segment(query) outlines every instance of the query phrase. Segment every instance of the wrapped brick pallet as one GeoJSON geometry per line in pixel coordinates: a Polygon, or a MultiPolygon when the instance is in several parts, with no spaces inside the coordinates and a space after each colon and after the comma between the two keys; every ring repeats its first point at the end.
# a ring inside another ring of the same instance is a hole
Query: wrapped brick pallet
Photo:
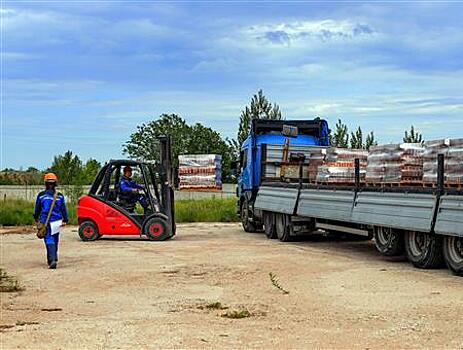
{"type": "Polygon", "coordinates": [[[438,154],[444,154],[444,180],[445,184],[450,185],[456,184],[463,185],[463,139],[443,139],[441,140],[434,140],[425,142],[426,149],[424,155],[424,169],[423,182],[428,183],[437,183],[437,160],[438,154]]]}
{"type": "Polygon", "coordinates": [[[221,171],[221,156],[208,154],[204,155],[179,155],[179,190],[222,190],[221,171]]]}
{"type": "Polygon", "coordinates": [[[365,178],[368,152],[367,150],[359,149],[337,148],[334,147],[327,149],[324,165],[318,166],[317,177],[317,182],[336,183],[355,183],[355,160],[357,157],[360,161],[360,180],[364,181],[365,178]]]}
{"type": "Polygon", "coordinates": [[[372,146],[368,156],[368,162],[366,172],[366,182],[372,183],[418,182],[422,181],[423,175],[423,161],[424,147],[419,143],[404,143],[400,144],[391,144],[372,146]]]}

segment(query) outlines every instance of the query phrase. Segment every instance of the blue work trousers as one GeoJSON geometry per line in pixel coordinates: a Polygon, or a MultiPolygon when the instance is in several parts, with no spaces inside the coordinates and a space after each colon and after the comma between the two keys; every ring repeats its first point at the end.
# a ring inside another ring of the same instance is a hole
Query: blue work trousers
{"type": "Polygon", "coordinates": [[[51,235],[50,228],[48,227],[46,236],[44,238],[44,242],[46,247],[47,253],[47,261],[49,265],[54,261],[58,261],[58,253],[59,237],[59,233],[55,234],[56,235],[51,235]]]}

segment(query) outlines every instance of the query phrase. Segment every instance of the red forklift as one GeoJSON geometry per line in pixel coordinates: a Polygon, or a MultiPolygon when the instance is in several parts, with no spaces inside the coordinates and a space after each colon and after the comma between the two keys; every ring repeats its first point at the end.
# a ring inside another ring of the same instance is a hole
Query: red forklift
{"type": "Polygon", "coordinates": [[[134,235],[143,236],[154,241],[161,241],[169,239],[175,235],[176,231],[174,207],[174,192],[172,186],[172,178],[171,145],[169,136],[163,136],[159,138],[160,148],[160,162],[143,162],[132,160],[111,160],[102,167],[95,179],[88,194],[81,197],[78,202],[77,210],[80,238],[84,241],[94,241],[105,235],[134,235]],[[127,201],[119,187],[122,170],[125,166],[131,166],[139,175],[139,181],[142,186],[147,205],[143,214],[136,213],[135,203],[127,201]]]}

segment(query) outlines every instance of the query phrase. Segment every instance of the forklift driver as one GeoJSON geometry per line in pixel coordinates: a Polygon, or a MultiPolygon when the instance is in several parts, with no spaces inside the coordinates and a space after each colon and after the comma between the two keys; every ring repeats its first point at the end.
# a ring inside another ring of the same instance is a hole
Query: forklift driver
{"type": "Polygon", "coordinates": [[[131,179],[132,175],[132,168],[129,166],[125,166],[123,170],[123,175],[119,183],[119,188],[121,193],[121,197],[126,201],[134,205],[137,201],[142,206],[145,212],[148,206],[148,204],[145,195],[140,194],[140,190],[144,190],[144,187],[138,184],[133,180],[131,179]]]}

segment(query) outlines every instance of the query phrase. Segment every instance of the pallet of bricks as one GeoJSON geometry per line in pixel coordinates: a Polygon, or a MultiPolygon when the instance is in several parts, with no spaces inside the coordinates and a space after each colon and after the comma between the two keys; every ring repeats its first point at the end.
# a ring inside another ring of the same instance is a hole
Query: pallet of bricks
{"type": "Polygon", "coordinates": [[[318,167],[317,171],[316,182],[322,184],[351,184],[355,183],[355,159],[359,159],[360,165],[360,180],[362,183],[365,179],[368,151],[361,149],[353,149],[332,147],[332,148],[327,149],[324,163],[318,167]]]}
{"type": "Polygon", "coordinates": [[[437,162],[438,154],[444,154],[444,184],[448,187],[463,187],[463,139],[442,139],[442,140],[425,141],[424,164],[424,170],[423,181],[425,186],[435,186],[437,183],[437,173],[438,167],[437,162]]]}
{"type": "Polygon", "coordinates": [[[221,168],[221,155],[207,154],[199,154],[197,155],[179,155],[179,189],[182,191],[222,191],[221,168]]]}
{"type": "Polygon", "coordinates": [[[366,172],[366,181],[367,185],[378,186],[387,185],[408,186],[421,185],[423,177],[423,163],[425,148],[421,143],[404,143],[400,144],[388,144],[375,146],[371,146],[368,156],[366,172]]]}

